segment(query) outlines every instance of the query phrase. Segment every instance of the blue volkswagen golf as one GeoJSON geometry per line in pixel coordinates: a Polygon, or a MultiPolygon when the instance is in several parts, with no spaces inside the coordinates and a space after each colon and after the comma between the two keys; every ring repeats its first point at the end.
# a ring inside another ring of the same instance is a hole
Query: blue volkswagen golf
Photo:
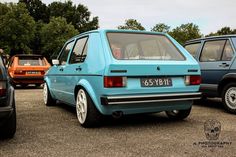
{"type": "Polygon", "coordinates": [[[75,106],[78,120],[83,127],[91,127],[97,124],[101,119],[102,115],[113,115],[115,118],[124,115],[142,113],[153,113],[165,111],[168,117],[175,119],[185,119],[190,113],[193,100],[200,98],[199,87],[201,81],[199,65],[191,55],[179,44],[167,34],[142,31],[120,30],[95,30],[81,34],[70,39],[66,42],[57,59],[53,60],[53,65],[45,75],[44,94],[44,102],[47,106],[51,106],[57,101],[63,102],[69,105],[75,106]]]}

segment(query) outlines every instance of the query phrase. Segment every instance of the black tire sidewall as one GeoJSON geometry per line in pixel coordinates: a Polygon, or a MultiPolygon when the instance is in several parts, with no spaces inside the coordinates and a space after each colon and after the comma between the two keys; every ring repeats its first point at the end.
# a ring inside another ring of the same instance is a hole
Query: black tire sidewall
{"type": "MultiPolygon", "coordinates": [[[[56,102],[52,97],[49,89],[47,83],[46,83],[43,85],[46,86],[47,90],[47,101],[45,105],[48,106],[53,106],[55,103],[56,102]]],[[[45,87],[44,87],[44,88],[45,88],[45,87]]]]}
{"type": "Polygon", "coordinates": [[[191,108],[184,110],[178,110],[179,112],[178,113],[174,115],[168,113],[170,112],[166,111],[167,116],[171,119],[174,120],[181,120],[186,118],[190,115],[192,107],[191,108]]]}

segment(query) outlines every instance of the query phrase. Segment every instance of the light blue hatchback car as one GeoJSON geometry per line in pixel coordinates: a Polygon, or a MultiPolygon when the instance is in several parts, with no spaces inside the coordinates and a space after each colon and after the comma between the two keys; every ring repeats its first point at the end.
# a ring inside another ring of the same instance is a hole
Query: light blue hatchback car
{"type": "Polygon", "coordinates": [[[190,113],[193,100],[200,98],[199,85],[201,81],[199,65],[191,55],[179,44],[167,34],[142,31],[120,30],[95,30],[81,34],[70,39],[66,42],[57,59],[53,60],[53,65],[45,75],[44,94],[44,103],[48,106],[53,105],[57,100],[76,107],[76,111],[79,123],[84,127],[90,127],[96,125],[101,119],[102,115],[112,115],[115,117],[119,117],[123,115],[142,113],[153,113],[165,111],[169,118],[182,119],[187,117],[190,113]]]}

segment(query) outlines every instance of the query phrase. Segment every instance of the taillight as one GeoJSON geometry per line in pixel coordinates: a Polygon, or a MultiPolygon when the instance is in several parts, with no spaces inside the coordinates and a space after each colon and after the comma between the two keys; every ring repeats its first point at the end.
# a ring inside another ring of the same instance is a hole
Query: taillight
{"type": "Polygon", "coordinates": [[[19,75],[25,74],[25,71],[20,70],[16,70],[15,72],[14,70],[14,74],[21,74],[19,75]]]}
{"type": "Polygon", "coordinates": [[[185,84],[188,85],[200,85],[201,81],[201,76],[197,75],[193,75],[191,76],[186,76],[185,79],[185,84]]]}
{"type": "Polygon", "coordinates": [[[5,96],[6,94],[6,82],[4,81],[0,81],[0,96],[5,96]]]}
{"type": "Polygon", "coordinates": [[[127,78],[126,77],[116,76],[105,76],[104,79],[104,87],[106,88],[121,87],[125,87],[126,85],[127,78]]]}

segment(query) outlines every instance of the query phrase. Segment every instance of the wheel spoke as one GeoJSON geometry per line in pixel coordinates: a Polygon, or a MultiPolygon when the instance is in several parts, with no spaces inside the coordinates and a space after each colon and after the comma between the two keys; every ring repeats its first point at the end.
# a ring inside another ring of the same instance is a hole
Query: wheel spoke
{"type": "Polygon", "coordinates": [[[225,101],[228,107],[232,109],[236,109],[236,87],[230,87],[226,92],[225,97],[225,101]]]}
{"type": "Polygon", "coordinates": [[[79,90],[76,101],[76,105],[77,117],[80,123],[83,124],[85,122],[87,114],[87,101],[85,92],[81,89],[82,90],[79,90]]]}

